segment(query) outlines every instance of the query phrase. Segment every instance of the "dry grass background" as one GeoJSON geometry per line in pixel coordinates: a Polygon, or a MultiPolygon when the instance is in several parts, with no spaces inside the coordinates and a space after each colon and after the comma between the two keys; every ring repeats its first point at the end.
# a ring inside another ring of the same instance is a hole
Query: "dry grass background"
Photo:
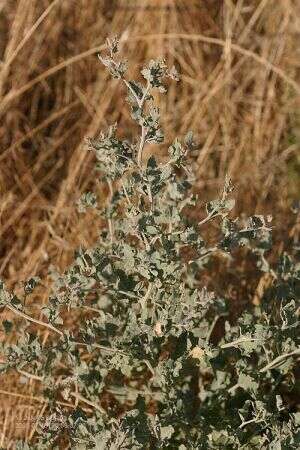
{"type": "MultiPolygon", "coordinates": [[[[298,195],[290,186],[288,166],[300,154],[297,139],[300,105],[299,60],[300,6],[296,0],[55,0],[0,0],[0,275],[10,287],[18,287],[19,282],[35,274],[45,277],[50,264],[63,268],[70,263],[74,250],[79,244],[89,245],[97,235],[94,216],[79,217],[74,204],[81,192],[94,185],[91,156],[84,151],[84,138],[93,136],[115,120],[120,121],[120,133],[128,136],[129,116],[121,94],[122,86],[110,77],[96,58],[107,37],[117,34],[122,37],[122,50],[135,72],[150,58],[164,56],[169,64],[175,63],[182,73],[182,83],[171,85],[167,95],[159,100],[167,142],[193,129],[201,146],[196,156],[197,188],[205,198],[217,192],[228,171],[237,187],[238,209],[242,211],[279,213],[285,210],[290,194],[298,195]]],[[[11,373],[10,377],[2,378],[0,411],[2,431],[0,446],[9,449],[14,448],[16,438],[25,437],[29,442],[34,436],[36,422],[27,421],[16,427],[16,415],[32,409],[44,414],[47,406],[39,396],[37,383],[33,380],[22,386],[18,374],[11,373]]],[[[39,304],[47,300],[47,288],[40,293],[39,304]]]]}

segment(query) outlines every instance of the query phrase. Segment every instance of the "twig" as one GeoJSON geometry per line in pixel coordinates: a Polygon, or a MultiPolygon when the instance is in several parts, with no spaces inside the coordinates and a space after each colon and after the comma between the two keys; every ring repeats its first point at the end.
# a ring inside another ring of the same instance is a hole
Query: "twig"
{"type": "Polygon", "coordinates": [[[144,296],[140,301],[142,307],[143,309],[146,305],[148,299],[151,293],[152,287],[153,286],[152,283],[149,283],[147,290],[144,296]]]}
{"type": "Polygon", "coordinates": [[[150,205],[151,212],[152,210],[153,212],[153,198],[151,190],[151,187],[148,183],[147,185],[147,192],[150,205]]]}
{"type": "Polygon", "coordinates": [[[241,429],[245,427],[247,425],[251,423],[259,423],[264,421],[264,419],[257,420],[255,417],[254,419],[252,419],[242,423],[239,427],[241,429]]]}
{"type": "Polygon", "coordinates": [[[45,403],[40,411],[36,421],[35,422],[33,427],[29,434],[28,441],[30,441],[34,435],[36,431],[38,424],[44,413],[47,407],[47,404],[45,403]]]}
{"type": "Polygon", "coordinates": [[[292,356],[299,355],[300,355],[300,349],[297,349],[293,351],[279,356],[262,368],[260,370],[261,373],[265,372],[273,368],[282,362],[286,359],[292,356]]]}
{"type": "Polygon", "coordinates": [[[227,390],[228,393],[234,393],[236,389],[240,387],[240,385],[241,384],[237,383],[228,389],[227,390]]]}
{"type": "Polygon", "coordinates": [[[148,368],[152,374],[153,377],[155,374],[155,372],[152,366],[148,360],[144,359],[145,360],[142,360],[148,368]]]}
{"type": "MultiPolygon", "coordinates": [[[[145,143],[146,139],[147,129],[144,125],[141,125],[141,136],[140,143],[137,156],[137,163],[140,168],[142,165],[142,156],[145,143]]],[[[142,112],[144,104],[144,103],[149,92],[151,85],[149,81],[148,81],[143,95],[141,99],[140,100],[134,92],[134,95],[136,100],[139,107],[142,112]]],[[[128,86],[132,93],[132,91],[133,91],[129,83],[127,82],[126,81],[126,86],[128,86]]]]}
{"type": "Polygon", "coordinates": [[[121,182],[124,193],[128,204],[131,205],[132,205],[132,202],[131,202],[129,197],[125,186],[122,179],[121,178],[121,182]]]}
{"type": "Polygon", "coordinates": [[[146,133],[146,129],[143,124],[141,128],[141,136],[139,148],[138,150],[137,161],[138,166],[141,167],[142,161],[142,156],[145,143],[146,133]]]}
{"type": "Polygon", "coordinates": [[[21,369],[17,369],[17,372],[26,377],[33,380],[39,381],[43,381],[44,377],[29,373],[28,372],[21,369]]]}
{"type": "MultiPolygon", "coordinates": [[[[111,244],[113,243],[114,239],[114,232],[113,223],[111,218],[108,218],[108,224],[110,236],[111,244]]],[[[107,181],[109,189],[109,195],[108,199],[110,203],[111,203],[113,196],[113,190],[112,183],[110,179],[107,179],[107,181]]]]}
{"type": "Polygon", "coordinates": [[[79,400],[83,402],[97,410],[103,414],[106,414],[106,411],[99,405],[87,399],[80,394],[75,392],[69,393],[71,394],[69,395],[73,397],[77,400],[79,400]]]}
{"type": "Polygon", "coordinates": [[[90,311],[100,314],[104,311],[88,306],[79,305],[79,307],[84,309],[88,311],[90,311]]]}
{"type": "MultiPolygon", "coordinates": [[[[6,391],[7,390],[0,389],[0,394],[2,394],[12,396],[14,397],[26,399],[40,402],[41,403],[49,403],[49,400],[42,397],[37,397],[30,395],[21,394],[16,392],[6,391]]],[[[56,401],[57,404],[63,406],[74,408],[74,405],[72,404],[60,401],[56,401]]]]}
{"type": "Polygon", "coordinates": [[[240,344],[248,342],[262,342],[262,339],[256,338],[243,338],[227,343],[226,343],[222,345],[221,346],[222,349],[226,348],[235,347],[239,345],[240,344]]]}
{"type": "Polygon", "coordinates": [[[225,314],[221,314],[221,315],[216,316],[211,325],[207,334],[206,339],[206,343],[209,343],[210,338],[214,329],[216,324],[221,317],[225,316],[225,314]]]}
{"type": "Polygon", "coordinates": [[[9,304],[4,305],[7,306],[9,310],[10,310],[21,317],[31,322],[45,327],[53,331],[63,337],[64,333],[52,325],[50,324],[37,319],[35,319],[20,311],[16,308],[13,306],[9,304]]]}
{"type": "Polygon", "coordinates": [[[77,345],[88,346],[92,346],[96,348],[100,349],[109,353],[119,353],[125,355],[127,354],[121,350],[117,349],[118,348],[107,347],[99,344],[93,343],[90,344],[82,342],[73,341],[72,343],[77,345]]]}
{"type": "MultiPolygon", "coordinates": [[[[202,221],[198,222],[198,226],[201,226],[208,222],[212,217],[213,219],[215,212],[216,214],[217,210],[216,208],[212,210],[202,221]]],[[[218,214],[215,217],[216,217],[220,214],[218,214]]]]}
{"type": "MultiPolygon", "coordinates": [[[[45,327],[55,332],[61,336],[64,336],[64,333],[59,330],[50,324],[33,318],[22,312],[13,307],[12,305],[7,304],[4,306],[7,306],[10,310],[18,315],[23,318],[31,322],[45,327]]],[[[71,341],[73,344],[86,346],[91,345],[104,351],[111,352],[117,352],[122,354],[126,353],[116,348],[112,348],[101,345],[94,343],[89,344],[73,341],[71,341]]]]}

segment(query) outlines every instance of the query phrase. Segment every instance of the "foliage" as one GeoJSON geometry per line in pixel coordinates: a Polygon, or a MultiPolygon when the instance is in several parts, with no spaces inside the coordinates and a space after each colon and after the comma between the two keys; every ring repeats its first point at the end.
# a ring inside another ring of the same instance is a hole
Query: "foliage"
{"type": "MultiPolygon", "coordinates": [[[[132,117],[141,129],[139,138],[131,142],[118,137],[116,123],[98,137],[88,141],[88,148],[95,152],[100,180],[108,185],[108,200],[105,205],[91,192],[85,193],[79,201],[79,211],[94,207],[105,223],[95,247],[88,249],[78,249],[73,265],[62,275],[53,272],[53,289],[47,305],[42,308],[44,320],[33,319],[27,312],[24,300],[40,281],[35,277],[24,285],[24,299],[12,294],[1,284],[0,302],[32,325],[47,328],[50,335],[45,344],[37,331],[25,331],[15,344],[4,342],[1,347],[6,361],[0,365],[1,373],[13,368],[43,384],[43,396],[49,401],[49,414],[46,421],[39,423],[37,443],[29,445],[19,441],[18,448],[59,448],[60,439],[66,436],[74,449],[252,449],[298,449],[300,444],[299,422],[300,412],[287,400],[297,392],[295,365],[299,355],[299,297],[300,267],[296,248],[293,255],[281,254],[277,265],[271,265],[266,258],[271,245],[271,217],[253,216],[246,220],[231,219],[230,213],[234,206],[231,183],[228,178],[218,199],[206,203],[206,216],[197,221],[191,213],[199,207],[199,199],[192,192],[194,178],[190,154],[195,146],[192,133],[170,145],[166,162],[159,162],[154,155],[144,162],[143,154],[146,144],[163,142],[158,108],[154,104],[154,91],[166,92],[168,78],[179,80],[175,69],[168,70],[163,60],[152,61],[141,71],[144,83],[126,79],[127,64],[118,58],[118,40],[108,41],[108,55],[99,58],[113,76],[125,84],[132,117]],[[230,257],[236,247],[244,247],[255,256],[258,268],[272,277],[272,286],[257,305],[249,306],[234,324],[229,320],[230,299],[217,296],[202,285],[201,272],[214,257],[230,257]],[[213,222],[220,223],[219,231],[213,243],[201,232],[213,222]],[[225,323],[223,337],[217,343],[211,336],[220,323],[225,323]],[[68,316],[79,317],[76,326],[69,327],[68,316]],[[72,410],[59,404],[63,402],[73,404],[75,399],[77,406],[72,410]]],[[[3,325],[7,335],[14,329],[7,320],[3,325]]]]}

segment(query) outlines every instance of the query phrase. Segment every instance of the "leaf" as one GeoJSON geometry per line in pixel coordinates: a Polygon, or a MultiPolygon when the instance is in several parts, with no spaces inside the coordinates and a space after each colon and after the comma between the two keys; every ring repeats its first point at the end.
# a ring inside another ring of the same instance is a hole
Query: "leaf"
{"type": "Polygon", "coordinates": [[[234,208],[235,204],[235,199],[227,199],[224,203],[224,209],[228,209],[226,210],[230,211],[234,208]]]}
{"type": "Polygon", "coordinates": [[[179,81],[180,79],[179,73],[178,72],[176,68],[174,67],[176,66],[172,66],[172,67],[169,71],[169,77],[175,81],[179,81]]]}
{"type": "Polygon", "coordinates": [[[35,288],[39,283],[40,282],[40,278],[38,277],[32,277],[24,283],[24,290],[26,294],[28,294],[32,293],[35,288]]]}
{"type": "Polygon", "coordinates": [[[119,52],[119,40],[117,36],[115,36],[111,39],[107,38],[106,41],[106,43],[112,55],[119,52]]]}
{"type": "Polygon", "coordinates": [[[12,322],[7,320],[3,320],[2,323],[6,334],[8,334],[12,331],[13,327],[13,323],[12,322]]]}
{"type": "Polygon", "coordinates": [[[88,208],[94,208],[94,210],[97,206],[97,199],[96,195],[92,192],[87,192],[83,194],[82,194],[81,198],[78,200],[77,205],[78,212],[83,213],[81,212],[85,212],[88,208]]]}
{"type": "Polygon", "coordinates": [[[156,227],[150,225],[146,227],[146,232],[151,235],[153,235],[157,234],[157,230],[156,227]]]}
{"type": "Polygon", "coordinates": [[[153,155],[148,159],[147,164],[147,168],[153,169],[157,168],[157,163],[155,157],[153,155]]]}
{"type": "Polygon", "coordinates": [[[239,376],[238,381],[238,385],[242,388],[247,391],[251,391],[256,392],[258,388],[259,384],[250,376],[244,373],[240,373],[239,376]]]}
{"type": "Polygon", "coordinates": [[[205,354],[204,350],[198,346],[196,346],[190,351],[190,355],[192,358],[200,360],[203,359],[203,358],[205,354]]]}
{"type": "Polygon", "coordinates": [[[19,298],[15,295],[14,294],[11,298],[11,302],[13,306],[18,308],[22,307],[22,304],[19,298]]]}
{"type": "Polygon", "coordinates": [[[162,440],[169,439],[170,439],[175,430],[174,430],[173,426],[169,425],[167,426],[165,426],[161,427],[160,431],[160,435],[162,440]]]}

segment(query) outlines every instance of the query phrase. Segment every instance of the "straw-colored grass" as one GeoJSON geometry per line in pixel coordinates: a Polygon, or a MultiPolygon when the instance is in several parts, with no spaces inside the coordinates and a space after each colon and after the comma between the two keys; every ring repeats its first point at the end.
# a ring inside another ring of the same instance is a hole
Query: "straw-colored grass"
{"type": "MultiPolygon", "coordinates": [[[[72,259],[73,251],[79,244],[89,245],[98,234],[94,216],[79,217],[74,204],[81,192],[92,186],[97,187],[92,170],[92,156],[85,153],[85,137],[94,136],[111,122],[120,121],[120,133],[130,137],[129,116],[120,91],[123,87],[110,77],[97,60],[97,54],[103,47],[105,38],[116,34],[121,36],[123,52],[136,74],[142,64],[151,58],[163,56],[170,65],[176,64],[182,75],[182,83],[171,85],[167,95],[159,100],[167,144],[176,136],[193,129],[200,144],[196,158],[199,192],[206,198],[221,187],[226,173],[231,175],[237,187],[239,209],[243,211],[278,212],[285,207],[289,193],[287,164],[299,150],[299,142],[294,138],[296,113],[299,108],[299,56],[300,6],[297,0],[85,0],[0,0],[0,259],[0,276],[12,287],[35,273],[45,277],[50,264],[65,268],[72,259]]],[[[2,409],[0,446],[11,449],[19,436],[33,439],[36,422],[28,421],[25,427],[14,428],[14,418],[9,409],[17,402],[20,407],[34,405],[34,414],[44,414],[47,408],[38,391],[38,381],[30,379],[29,384],[20,385],[20,375],[12,373],[10,377],[3,377],[0,394],[2,409]]],[[[47,300],[47,288],[39,296],[40,304],[47,300]]],[[[158,152],[164,153],[164,146],[158,152]]]]}

